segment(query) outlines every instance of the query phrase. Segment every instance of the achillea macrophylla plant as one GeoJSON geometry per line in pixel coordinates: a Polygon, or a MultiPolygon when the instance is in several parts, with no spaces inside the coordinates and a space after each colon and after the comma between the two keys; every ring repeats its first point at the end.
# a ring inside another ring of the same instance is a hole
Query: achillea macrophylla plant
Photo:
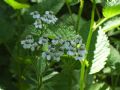
{"type": "MultiPolygon", "coordinates": [[[[67,57],[66,59],[72,58],[76,61],[80,61],[81,63],[80,82],[80,90],[84,90],[85,86],[84,87],[85,80],[84,82],[85,69],[88,65],[88,63],[86,59],[87,57],[87,53],[89,49],[91,35],[90,38],[88,35],[88,40],[86,44],[87,45],[83,44],[83,42],[82,38],[74,28],[73,26],[66,26],[62,24],[58,23],[58,25],[56,25],[58,20],[52,11],[46,11],[44,15],[40,15],[38,11],[35,11],[30,13],[35,21],[34,20],[33,26],[35,31],[31,31],[30,34],[26,35],[25,39],[21,40],[21,45],[22,45],[24,49],[32,51],[30,52],[32,53],[39,52],[40,57],[36,59],[40,60],[42,58],[41,60],[44,60],[47,64],[48,61],[54,61],[58,62],[61,61],[62,57],[67,57]],[[57,28],[54,30],[51,29],[51,25],[53,27],[59,26],[59,28],[57,28]]],[[[106,61],[110,51],[109,46],[108,38],[107,37],[102,29],[103,28],[99,28],[96,46],[96,48],[94,52],[94,60],[92,61],[92,65],[90,69],[90,73],[88,74],[93,74],[100,71],[104,66],[106,64],[105,60],[106,61]],[[106,52],[105,54],[102,52],[106,52]],[[102,59],[101,57],[102,55],[102,59]],[[100,66],[99,64],[100,62],[100,66]]],[[[42,86],[43,80],[42,82],[43,74],[43,73],[39,71],[35,72],[38,73],[37,76],[38,77],[37,90],[39,90],[42,86]]],[[[39,53],[37,53],[35,56],[35,59],[38,54],[39,53]]],[[[93,21],[91,18],[91,23],[93,23],[93,21]]],[[[40,64],[41,65],[39,62],[35,61],[33,61],[40,64]]],[[[91,32],[90,32],[89,35],[93,33],[91,32]]],[[[45,64],[44,68],[47,66],[45,64]]],[[[89,29],[92,30],[92,28],[89,29]]],[[[46,70],[45,69],[41,69],[44,70],[46,70]]],[[[93,12],[92,15],[94,14],[93,12]]]]}
{"type": "Polygon", "coordinates": [[[118,67],[120,63],[119,59],[120,57],[119,53],[120,47],[120,43],[119,39],[113,36],[118,36],[120,23],[120,0],[24,0],[17,2],[17,0],[5,0],[6,3],[14,9],[21,9],[16,12],[12,12],[8,15],[3,16],[8,7],[4,8],[3,2],[0,6],[5,9],[5,12],[1,11],[0,16],[5,17],[0,19],[0,23],[1,27],[0,31],[2,30],[2,34],[0,33],[0,43],[4,44],[6,50],[8,49],[7,53],[9,52],[13,60],[11,60],[12,74],[15,81],[11,81],[18,84],[14,86],[19,88],[19,90],[102,90],[100,89],[107,90],[116,90],[118,83],[120,75],[119,70],[120,67],[118,67]],[[8,46],[9,42],[2,40],[1,37],[4,38],[5,33],[9,33],[5,37],[8,41],[10,36],[19,36],[11,41],[16,45],[11,49],[12,45],[8,46]],[[8,19],[13,23],[9,25],[8,19]],[[26,17],[26,15],[29,11],[29,17],[26,17]],[[25,4],[28,1],[29,1],[27,5],[22,3],[24,1],[25,4]],[[108,77],[110,80],[105,81],[108,77]],[[30,4],[30,8],[28,8],[28,4],[30,4]],[[54,15],[58,15],[59,19],[54,15]],[[9,34],[13,28],[13,32],[9,34]],[[19,41],[19,45],[15,41],[19,41]],[[108,39],[111,39],[110,44],[108,39]],[[22,10],[21,8],[27,8],[22,10]],[[66,9],[64,8],[68,8],[68,12],[66,9]],[[16,20],[10,20],[14,18],[16,20]],[[11,28],[9,32],[9,30],[9,26],[11,28]],[[27,29],[21,32],[25,28],[27,29]],[[11,34],[15,31],[15,34],[11,34]],[[109,85],[108,81],[110,81],[110,85],[109,85]],[[3,27],[8,25],[8,27],[3,27]],[[112,47],[115,46],[116,48],[112,47]]]}
{"type": "MultiPolygon", "coordinates": [[[[21,40],[21,45],[22,45],[24,49],[29,50],[33,53],[35,52],[39,52],[41,56],[42,59],[46,61],[47,60],[53,60],[57,62],[61,60],[61,57],[65,57],[64,56],[69,58],[70,57],[74,59],[75,60],[80,61],[84,61],[85,57],[85,56],[87,52],[85,48],[85,44],[83,44],[81,35],[75,33],[73,26],[69,26],[69,27],[63,25],[59,25],[62,26],[58,29],[55,29],[57,30],[51,32],[49,29],[50,24],[51,25],[55,26],[55,24],[58,20],[55,15],[54,16],[52,11],[46,11],[44,15],[40,15],[38,11],[35,11],[30,13],[35,21],[33,24],[34,28],[36,28],[36,32],[39,32],[40,34],[35,33],[31,32],[31,33],[32,34],[26,35],[25,39],[21,40]]],[[[40,83],[42,83],[42,81],[38,84],[38,88],[41,88],[40,83]]],[[[37,77],[39,77],[38,75],[37,77]]]]}

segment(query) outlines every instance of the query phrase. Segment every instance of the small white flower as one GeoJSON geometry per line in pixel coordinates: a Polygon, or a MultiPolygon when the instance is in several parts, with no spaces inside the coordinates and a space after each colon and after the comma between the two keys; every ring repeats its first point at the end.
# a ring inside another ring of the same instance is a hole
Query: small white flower
{"type": "Polygon", "coordinates": [[[48,39],[44,37],[40,37],[38,43],[40,44],[44,44],[48,42],[48,39]]]}
{"type": "Polygon", "coordinates": [[[87,53],[86,52],[85,50],[78,50],[78,54],[83,56],[87,53]]]}
{"type": "Polygon", "coordinates": [[[76,60],[82,60],[84,58],[80,56],[76,56],[75,59],[76,60]]]}
{"type": "Polygon", "coordinates": [[[31,51],[34,51],[38,44],[35,42],[34,41],[33,37],[31,35],[27,35],[29,36],[26,36],[25,40],[22,40],[21,43],[22,44],[24,49],[31,49],[31,51]]]}
{"type": "Polygon", "coordinates": [[[59,43],[60,42],[56,39],[54,39],[51,41],[53,45],[55,45],[59,43]]]}
{"type": "Polygon", "coordinates": [[[31,51],[35,51],[35,49],[38,45],[36,42],[32,44],[31,47],[31,51]]]}
{"type": "Polygon", "coordinates": [[[55,24],[58,19],[57,19],[55,15],[54,16],[52,11],[46,11],[44,15],[43,16],[42,18],[41,16],[41,20],[46,23],[49,24],[55,24]]]}
{"type": "Polygon", "coordinates": [[[38,11],[33,11],[35,12],[31,12],[30,15],[32,15],[34,19],[39,19],[40,17],[40,15],[38,11]]]}
{"type": "Polygon", "coordinates": [[[51,55],[47,52],[43,52],[42,55],[43,58],[49,60],[51,60],[51,55]]]}
{"type": "Polygon", "coordinates": [[[51,60],[51,56],[49,55],[47,55],[47,60],[51,60]]]}
{"type": "Polygon", "coordinates": [[[69,41],[65,41],[63,45],[64,49],[65,49],[69,50],[70,48],[69,49],[70,45],[70,42],[69,41]]]}
{"type": "Polygon", "coordinates": [[[42,29],[43,25],[42,27],[42,24],[40,20],[36,20],[34,23],[35,28],[42,29]]]}
{"type": "Polygon", "coordinates": [[[71,56],[73,56],[75,53],[74,52],[69,50],[68,52],[67,50],[67,54],[71,56]]]}

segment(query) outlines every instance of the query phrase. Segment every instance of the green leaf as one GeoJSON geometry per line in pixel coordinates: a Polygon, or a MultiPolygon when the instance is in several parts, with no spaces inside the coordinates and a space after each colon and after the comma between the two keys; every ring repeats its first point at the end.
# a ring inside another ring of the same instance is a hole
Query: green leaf
{"type": "Polygon", "coordinates": [[[110,70],[112,70],[112,74],[118,74],[119,74],[120,70],[120,55],[119,51],[112,46],[110,48],[112,52],[110,52],[110,55],[107,61],[107,66],[113,69],[110,70]],[[114,72],[115,73],[113,73],[113,72],[114,72]]]}
{"type": "Polygon", "coordinates": [[[54,28],[53,26],[49,28],[51,29],[47,29],[46,33],[49,37],[49,38],[57,36],[62,36],[62,38],[66,40],[70,40],[75,38],[75,34],[74,27],[72,26],[64,25],[64,23],[61,23],[57,25],[54,25],[54,28]]]}
{"type": "Polygon", "coordinates": [[[43,77],[42,80],[44,82],[50,79],[59,73],[57,72],[54,72],[50,73],[50,74],[43,77]]]}
{"type": "Polygon", "coordinates": [[[107,87],[109,86],[104,83],[96,83],[92,85],[91,86],[88,90],[110,90],[110,87],[107,87]]]}
{"type": "Polygon", "coordinates": [[[100,29],[99,28],[97,39],[96,48],[94,52],[94,60],[92,61],[92,65],[90,70],[90,74],[93,74],[98,72],[102,69],[103,69],[105,64],[106,64],[107,57],[108,57],[110,52],[109,43],[108,39],[105,33],[105,32],[100,29]]]}
{"type": "Polygon", "coordinates": [[[3,17],[1,18],[0,19],[0,43],[1,43],[5,42],[9,40],[15,35],[15,31],[13,23],[10,22],[4,19],[7,19],[3,17]]]}
{"type": "Polygon", "coordinates": [[[120,55],[119,51],[112,46],[110,46],[110,48],[112,52],[110,52],[110,54],[109,58],[107,62],[109,63],[107,64],[110,64],[114,66],[116,63],[120,63],[120,55]]]}
{"type": "Polygon", "coordinates": [[[69,71],[63,71],[59,74],[58,74],[49,80],[43,85],[48,88],[48,89],[43,89],[46,90],[71,90],[69,89],[74,90],[79,90],[79,75],[80,71],[78,70],[73,70],[69,71]],[[51,87],[52,88],[54,89],[49,89],[51,87]]]}
{"type": "Polygon", "coordinates": [[[27,4],[23,4],[18,2],[14,0],[3,0],[14,9],[17,9],[28,8],[31,6],[27,4]]]}
{"type": "Polygon", "coordinates": [[[120,14],[120,0],[112,0],[107,2],[105,7],[103,9],[103,13],[104,17],[109,18],[110,18],[119,14],[120,14]]]}
{"type": "Polygon", "coordinates": [[[71,5],[74,5],[79,3],[81,1],[79,0],[67,0],[65,1],[71,5]]]}
{"type": "Polygon", "coordinates": [[[102,26],[102,30],[106,32],[112,30],[117,27],[120,26],[120,17],[115,17],[111,19],[104,23],[103,28],[102,26]]]}
{"type": "Polygon", "coordinates": [[[55,14],[59,12],[60,8],[61,9],[65,2],[65,0],[45,0],[39,5],[45,10],[43,11],[48,11],[49,10],[54,12],[55,14]]]}
{"type": "Polygon", "coordinates": [[[35,65],[38,75],[44,73],[44,72],[46,68],[46,60],[42,59],[44,58],[38,57],[36,61],[35,60],[35,65]]]}

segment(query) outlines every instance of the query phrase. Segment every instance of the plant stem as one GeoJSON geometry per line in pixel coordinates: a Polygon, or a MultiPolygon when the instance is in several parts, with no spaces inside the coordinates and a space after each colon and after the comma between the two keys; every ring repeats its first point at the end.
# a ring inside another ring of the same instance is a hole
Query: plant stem
{"type": "Polygon", "coordinates": [[[85,84],[84,80],[85,72],[85,61],[83,60],[81,61],[81,65],[80,78],[80,90],[84,90],[84,86],[85,84]]]}
{"type": "Polygon", "coordinates": [[[95,10],[96,4],[95,0],[93,0],[93,6],[92,10],[91,19],[90,29],[87,41],[86,46],[87,51],[89,51],[90,44],[92,37],[94,24],[94,20],[95,10]]]}
{"type": "MultiPolygon", "coordinates": [[[[86,50],[89,52],[90,43],[92,38],[93,31],[94,21],[95,10],[96,4],[95,0],[93,0],[93,5],[91,17],[91,22],[90,29],[87,41],[86,46],[86,50]]],[[[87,73],[85,70],[85,61],[88,55],[87,53],[85,60],[81,62],[81,70],[80,79],[81,77],[80,82],[80,90],[84,90],[85,86],[85,71],[87,73]]],[[[86,77],[87,77],[87,76],[86,75],[86,77]]]]}
{"type": "Polygon", "coordinates": [[[80,20],[83,9],[84,4],[84,0],[80,0],[80,3],[78,15],[77,24],[76,28],[76,32],[77,34],[80,28],[80,20]]]}
{"type": "Polygon", "coordinates": [[[110,18],[104,18],[93,28],[93,32],[94,31],[103,23],[110,18]]]}

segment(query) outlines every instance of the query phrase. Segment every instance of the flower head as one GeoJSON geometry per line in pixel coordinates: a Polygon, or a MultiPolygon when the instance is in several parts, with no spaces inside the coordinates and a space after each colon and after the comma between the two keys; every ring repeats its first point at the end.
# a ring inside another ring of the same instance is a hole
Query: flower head
{"type": "Polygon", "coordinates": [[[43,25],[42,26],[41,20],[36,20],[34,23],[35,28],[42,29],[43,25]]]}
{"type": "Polygon", "coordinates": [[[46,23],[49,24],[55,24],[58,19],[57,19],[55,15],[54,16],[52,11],[46,11],[44,15],[43,16],[42,18],[41,16],[41,20],[46,23]]]}
{"type": "Polygon", "coordinates": [[[40,15],[38,11],[33,11],[35,12],[31,12],[30,15],[32,15],[34,19],[39,19],[40,17],[40,15]]]}
{"type": "Polygon", "coordinates": [[[31,49],[31,51],[34,51],[35,49],[38,45],[35,41],[34,43],[34,40],[32,36],[33,35],[29,35],[27,36],[26,36],[25,40],[22,40],[21,43],[22,44],[24,49],[31,49]]]}

